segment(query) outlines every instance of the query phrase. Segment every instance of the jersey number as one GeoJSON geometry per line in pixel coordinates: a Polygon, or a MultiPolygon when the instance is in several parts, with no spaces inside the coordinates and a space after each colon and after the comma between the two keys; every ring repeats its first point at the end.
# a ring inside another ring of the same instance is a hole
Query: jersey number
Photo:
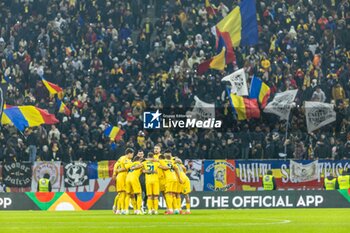
{"type": "Polygon", "coordinates": [[[154,165],[147,165],[148,170],[150,171],[154,171],[154,165]]]}

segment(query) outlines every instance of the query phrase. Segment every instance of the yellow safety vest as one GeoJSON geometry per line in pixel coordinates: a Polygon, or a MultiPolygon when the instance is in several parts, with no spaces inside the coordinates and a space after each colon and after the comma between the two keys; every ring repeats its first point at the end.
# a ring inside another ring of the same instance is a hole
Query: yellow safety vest
{"type": "Polygon", "coordinates": [[[330,180],[327,178],[325,178],[324,181],[324,185],[326,190],[335,190],[336,182],[336,178],[334,178],[331,180],[330,180]]]}
{"type": "Polygon", "coordinates": [[[264,190],[273,190],[274,188],[273,180],[273,176],[271,175],[265,175],[263,178],[263,186],[264,190]]]}
{"type": "Polygon", "coordinates": [[[39,192],[49,192],[49,179],[44,178],[40,178],[42,179],[39,179],[39,192]]]}
{"type": "Polygon", "coordinates": [[[348,175],[340,175],[342,176],[338,176],[338,179],[339,189],[349,189],[350,187],[350,176],[348,175]]]}

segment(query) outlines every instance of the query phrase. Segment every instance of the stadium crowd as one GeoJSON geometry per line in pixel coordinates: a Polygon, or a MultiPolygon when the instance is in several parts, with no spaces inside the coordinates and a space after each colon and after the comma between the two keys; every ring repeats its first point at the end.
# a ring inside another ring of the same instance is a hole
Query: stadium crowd
{"type": "Polygon", "coordinates": [[[23,136],[12,126],[2,126],[0,133],[0,160],[7,161],[50,160],[68,162],[76,160],[113,160],[119,158],[127,147],[150,151],[156,143],[173,150],[173,154],[183,159],[241,159],[277,159],[286,148],[287,158],[302,159],[330,158],[335,159],[350,158],[350,111],[348,99],[350,95],[350,2],[346,0],[267,0],[257,1],[259,32],[259,43],[255,46],[235,49],[237,63],[229,66],[222,72],[211,70],[201,77],[195,72],[199,63],[215,55],[215,38],[210,29],[224,17],[239,3],[235,0],[210,1],[218,8],[215,16],[208,15],[203,1],[195,0],[122,0],[3,0],[0,4],[0,57],[1,61],[0,74],[9,87],[6,102],[10,105],[35,105],[57,115],[60,124],[49,126],[45,125],[24,131],[23,136]],[[271,99],[275,93],[298,88],[296,107],[292,110],[289,126],[289,138],[285,138],[286,124],[273,115],[262,113],[262,118],[245,121],[236,121],[225,92],[226,84],[221,82],[222,77],[232,72],[236,67],[245,68],[249,82],[254,74],[262,78],[272,89],[271,99]],[[169,107],[175,110],[193,106],[194,95],[209,103],[215,102],[218,114],[225,122],[223,130],[143,130],[142,117],[144,109],[169,107]],[[337,121],[311,134],[307,133],[302,105],[305,100],[334,103],[337,113],[337,121]],[[65,89],[64,101],[72,112],[69,116],[57,112],[55,101],[38,77],[41,71],[47,80],[65,89]],[[121,127],[125,132],[122,141],[113,142],[102,134],[108,124],[121,127]]]}

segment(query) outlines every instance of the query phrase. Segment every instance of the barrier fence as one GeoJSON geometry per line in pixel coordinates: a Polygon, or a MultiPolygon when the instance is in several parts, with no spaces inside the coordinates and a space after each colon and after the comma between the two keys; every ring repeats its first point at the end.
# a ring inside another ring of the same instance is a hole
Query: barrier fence
{"type": "MultiPolygon", "coordinates": [[[[314,191],[257,191],[217,192],[195,192],[191,193],[191,209],[230,209],[261,208],[350,208],[350,190],[324,191],[314,191]]],[[[33,210],[54,211],[69,210],[73,211],[90,210],[110,210],[116,193],[108,192],[61,192],[41,193],[25,192],[23,193],[0,193],[0,210],[33,210]]],[[[164,200],[160,197],[159,208],[165,208],[164,200]]],[[[185,207],[185,200],[182,200],[182,206],[185,207]]]]}
{"type": "MultiPolygon", "coordinates": [[[[344,170],[350,169],[350,160],[341,160],[337,161],[331,160],[307,161],[275,160],[186,160],[184,163],[187,169],[186,173],[190,179],[191,183],[192,191],[254,191],[262,189],[262,177],[268,170],[272,170],[275,177],[278,190],[322,190],[324,177],[330,174],[337,176],[344,170]]],[[[33,164],[26,162],[3,163],[0,167],[0,172],[7,187],[7,192],[35,192],[37,188],[37,182],[47,172],[50,176],[53,192],[115,192],[115,182],[111,178],[115,161],[102,161],[100,162],[75,162],[67,164],[61,164],[61,162],[36,162],[33,164]]]]}

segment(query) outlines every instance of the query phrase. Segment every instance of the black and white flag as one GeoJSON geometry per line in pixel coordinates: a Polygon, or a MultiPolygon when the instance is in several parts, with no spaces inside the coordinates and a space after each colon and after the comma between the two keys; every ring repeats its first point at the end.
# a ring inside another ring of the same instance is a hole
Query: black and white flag
{"type": "Polygon", "coordinates": [[[290,91],[280,92],[282,93],[277,93],[274,98],[270,103],[268,103],[264,110],[264,112],[274,114],[280,117],[281,120],[287,120],[289,116],[291,108],[293,107],[294,101],[295,98],[298,90],[288,90],[290,91]]]}
{"type": "Polygon", "coordinates": [[[31,162],[13,162],[9,163],[5,163],[3,164],[2,173],[3,181],[7,187],[30,187],[32,179],[32,166],[31,162]]]}
{"type": "Polygon", "coordinates": [[[335,113],[334,108],[333,104],[332,104],[317,102],[306,101],[305,104],[305,111],[307,127],[308,133],[309,133],[326,125],[335,121],[336,121],[336,111],[335,113]]]}
{"type": "Polygon", "coordinates": [[[245,73],[244,69],[240,69],[223,78],[221,81],[229,81],[231,84],[231,93],[235,94],[239,96],[248,96],[248,88],[247,86],[245,73]]]}
{"type": "Polygon", "coordinates": [[[213,103],[214,104],[207,103],[201,100],[196,96],[194,96],[195,104],[195,105],[192,111],[189,111],[185,114],[189,117],[193,119],[202,120],[206,120],[211,118],[215,118],[215,104],[213,103]]]}
{"type": "Polygon", "coordinates": [[[64,176],[65,187],[72,187],[88,185],[89,180],[88,177],[87,165],[89,165],[85,162],[73,162],[64,165],[64,176]]]}

